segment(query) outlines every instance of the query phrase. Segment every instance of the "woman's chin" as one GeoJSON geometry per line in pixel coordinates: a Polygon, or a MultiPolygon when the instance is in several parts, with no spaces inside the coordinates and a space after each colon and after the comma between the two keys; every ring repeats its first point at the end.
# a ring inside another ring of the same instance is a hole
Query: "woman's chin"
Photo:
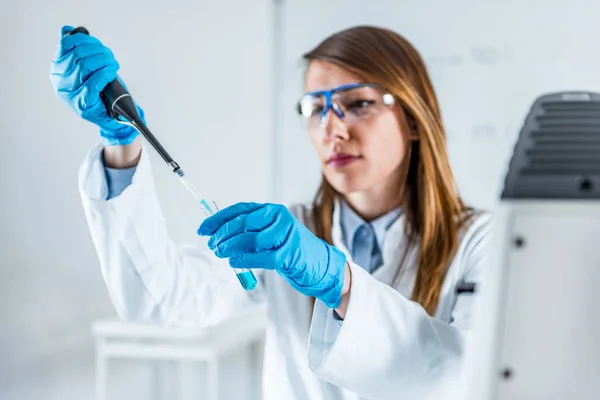
{"type": "Polygon", "coordinates": [[[364,184],[361,180],[351,176],[345,174],[341,176],[326,177],[331,186],[339,193],[343,195],[349,194],[355,192],[365,190],[364,184]]]}

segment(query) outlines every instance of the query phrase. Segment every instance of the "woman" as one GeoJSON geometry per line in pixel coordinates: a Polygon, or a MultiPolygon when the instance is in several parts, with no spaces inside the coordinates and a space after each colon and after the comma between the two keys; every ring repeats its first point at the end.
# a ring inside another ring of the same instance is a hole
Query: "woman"
{"type": "Polygon", "coordinates": [[[482,271],[489,217],[464,205],[456,189],[448,159],[443,126],[435,94],[423,62],[416,50],[397,33],[373,27],[356,27],[333,34],[306,55],[305,94],[298,103],[298,111],[307,124],[308,135],[321,161],[323,181],[313,204],[287,208],[273,204],[235,204],[202,222],[197,233],[209,237],[209,249],[178,246],[170,240],[156,195],[146,149],[136,131],[109,119],[99,99],[99,91],[116,76],[119,67],[111,52],[95,38],[79,34],[63,37],[52,65],[51,78],[58,95],[86,120],[98,125],[103,140],[90,151],[80,171],[80,189],[86,215],[112,301],[122,319],[180,326],[199,326],[216,323],[255,301],[268,302],[263,394],[267,399],[458,398],[461,392],[460,378],[472,308],[472,294],[457,294],[456,287],[464,281],[478,283],[482,271]],[[260,284],[254,291],[244,292],[225,261],[234,267],[254,268],[260,284]]]}

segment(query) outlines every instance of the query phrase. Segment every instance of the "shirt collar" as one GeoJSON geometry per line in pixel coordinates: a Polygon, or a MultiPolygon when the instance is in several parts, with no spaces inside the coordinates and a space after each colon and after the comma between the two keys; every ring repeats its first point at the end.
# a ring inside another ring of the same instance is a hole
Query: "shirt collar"
{"type": "Polygon", "coordinates": [[[339,202],[340,208],[340,224],[342,232],[342,238],[345,245],[352,255],[353,239],[356,232],[363,224],[369,224],[372,228],[375,234],[380,251],[383,247],[386,232],[402,213],[401,206],[368,223],[363,219],[341,198],[339,202]]]}

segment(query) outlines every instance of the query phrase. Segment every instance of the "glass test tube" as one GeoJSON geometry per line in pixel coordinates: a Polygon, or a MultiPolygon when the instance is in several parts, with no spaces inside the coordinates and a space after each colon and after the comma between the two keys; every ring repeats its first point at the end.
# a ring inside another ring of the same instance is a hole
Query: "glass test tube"
{"type": "MultiPolygon", "coordinates": [[[[204,212],[207,217],[212,215],[216,213],[219,209],[214,201],[209,201],[200,197],[197,191],[185,180],[183,175],[178,175],[180,179],[184,185],[194,196],[200,204],[204,212]]],[[[253,273],[250,269],[240,268],[232,268],[236,274],[236,275],[242,286],[246,290],[252,290],[256,287],[257,283],[257,279],[253,273]]]]}

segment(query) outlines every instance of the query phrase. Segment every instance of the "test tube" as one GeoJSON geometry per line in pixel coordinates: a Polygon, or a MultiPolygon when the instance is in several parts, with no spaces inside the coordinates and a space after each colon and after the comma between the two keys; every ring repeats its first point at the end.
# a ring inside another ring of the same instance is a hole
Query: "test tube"
{"type": "MultiPolygon", "coordinates": [[[[179,178],[187,189],[191,192],[199,203],[203,211],[207,217],[216,213],[219,209],[214,201],[210,201],[203,198],[197,192],[187,181],[184,177],[183,170],[181,174],[177,174],[179,178]]],[[[257,280],[254,274],[250,269],[240,268],[233,268],[240,283],[245,290],[253,290],[257,284],[257,280]]]]}

